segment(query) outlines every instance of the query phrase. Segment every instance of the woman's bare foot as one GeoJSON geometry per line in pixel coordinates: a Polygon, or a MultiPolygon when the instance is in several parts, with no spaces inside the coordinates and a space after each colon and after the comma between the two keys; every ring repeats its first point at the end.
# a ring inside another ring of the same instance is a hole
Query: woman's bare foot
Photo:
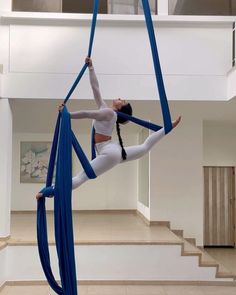
{"type": "Polygon", "coordinates": [[[181,116],[179,116],[176,120],[172,122],[172,127],[174,128],[179,124],[181,120],[181,116]]]}
{"type": "Polygon", "coordinates": [[[43,194],[39,192],[38,194],[37,192],[36,199],[39,200],[42,196],[43,198],[43,194]]]}

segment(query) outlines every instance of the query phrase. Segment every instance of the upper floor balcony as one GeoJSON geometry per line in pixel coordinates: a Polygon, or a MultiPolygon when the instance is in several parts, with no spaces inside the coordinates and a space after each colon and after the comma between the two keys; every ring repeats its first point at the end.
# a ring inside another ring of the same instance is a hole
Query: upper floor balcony
{"type": "MultiPolygon", "coordinates": [[[[83,63],[86,55],[91,21],[91,12],[93,1],[51,0],[0,0],[0,7],[3,11],[0,16],[0,96],[16,98],[63,98],[83,63]],[[4,8],[3,3],[8,3],[4,8]]],[[[235,43],[235,18],[232,14],[234,9],[234,1],[218,0],[149,0],[151,6],[160,57],[167,93],[170,100],[228,100],[236,96],[235,43]],[[208,3],[214,2],[210,10],[208,3]]],[[[97,27],[93,56],[96,61],[96,69],[105,99],[109,99],[115,94],[137,100],[153,100],[158,97],[155,85],[155,80],[147,34],[144,21],[141,2],[136,0],[100,0],[101,4],[97,27]]],[[[90,99],[91,94],[88,90],[86,79],[82,81],[79,91],[75,91],[74,98],[90,99]]]]}
{"type": "MultiPolygon", "coordinates": [[[[177,15],[223,15],[227,16],[232,15],[236,15],[236,0],[150,0],[149,2],[151,7],[152,13],[158,15],[162,14],[177,15]]],[[[68,0],[17,0],[12,0],[12,11],[54,12],[63,13],[92,13],[93,0],[80,1],[68,0]]],[[[143,13],[141,0],[100,0],[100,13],[107,14],[126,14],[135,15],[143,13]]]]}

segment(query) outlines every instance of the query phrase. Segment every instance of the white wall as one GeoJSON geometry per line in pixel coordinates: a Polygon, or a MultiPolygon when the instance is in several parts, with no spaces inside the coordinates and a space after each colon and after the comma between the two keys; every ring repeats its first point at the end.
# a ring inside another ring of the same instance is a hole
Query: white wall
{"type": "Polygon", "coordinates": [[[202,123],[201,119],[195,118],[193,113],[189,116],[183,112],[183,118],[180,126],[160,142],[151,152],[151,220],[156,220],[171,221],[171,229],[183,229],[186,237],[192,237],[197,239],[197,245],[203,245],[203,205],[202,172],[202,123]]]}
{"type": "MultiPolygon", "coordinates": [[[[36,27],[34,18],[22,19],[4,17],[5,22],[11,24],[10,31],[9,54],[9,72],[4,78],[4,96],[18,98],[60,98],[65,96],[83,62],[87,50],[89,34],[89,22],[80,20],[79,15],[73,24],[68,15],[66,21],[59,16],[45,20],[38,17],[36,27]],[[27,47],[22,41],[27,35],[27,47]]],[[[159,50],[169,98],[175,100],[188,100],[195,99],[202,100],[227,99],[226,74],[231,67],[232,31],[231,22],[204,22],[186,21],[155,22],[159,50]]],[[[123,20],[103,21],[100,16],[97,28],[94,47],[94,59],[100,82],[104,85],[103,90],[103,97],[109,99],[115,95],[128,97],[132,99],[144,100],[157,98],[156,90],[153,86],[155,82],[147,33],[141,17],[132,21],[123,20]]],[[[75,91],[74,97],[85,99],[90,98],[86,84],[83,79],[79,91],[75,91]]]]}
{"type": "Polygon", "coordinates": [[[158,0],[157,3],[158,15],[168,15],[168,8],[169,4],[168,2],[170,1],[162,0],[158,0]]]}
{"type": "MultiPolygon", "coordinates": [[[[1,98],[2,86],[2,74],[0,70],[0,96],[1,98]]],[[[1,64],[0,66],[1,68],[1,64]]]]}
{"type": "MultiPolygon", "coordinates": [[[[7,26],[2,23],[2,19],[0,18],[0,56],[0,63],[2,66],[2,70],[3,74],[4,74],[8,73],[9,69],[8,70],[9,60],[9,26],[7,26]]],[[[1,97],[2,96],[2,92],[0,92],[1,97]]],[[[3,77],[4,79],[4,76],[3,77]]]]}
{"type": "MultiPolygon", "coordinates": [[[[137,205],[137,162],[131,162],[115,167],[115,168],[94,180],[90,180],[78,189],[74,191],[73,204],[73,209],[78,210],[87,209],[91,210],[108,209],[136,209],[137,205]]],[[[12,187],[12,210],[36,210],[35,194],[45,185],[43,184],[36,184],[20,183],[20,141],[52,141],[52,134],[13,133],[13,164],[12,187]]],[[[90,135],[80,134],[78,138],[81,144],[89,157],[90,157],[90,135]]],[[[135,134],[124,135],[122,135],[123,140],[126,145],[136,144],[137,138],[135,134]]],[[[75,158],[74,161],[74,174],[80,170],[78,162],[75,158]]],[[[48,209],[53,209],[53,204],[52,200],[48,200],[48,209]]]]}
{"type": "Polygon", "coordinates": [[[5,248],[1,250],[0,251],[0,287],[5,283],[6,279],[6,248],[5,248]]]}
{"type": "Polygon", "coordinates": [[[11,178],[12,162],[12,115],[11,110],[8,99],[0,99],[0,135],[1,133],[0,140],[0,164],[1,162],[0,169],[0,237],[5,237],[9,236],[10,232],[10,210],[11,190],[11,186],[12,180],[11,178]]]}
{"type": "MultiPolygon", "coordinates": [[[[199,281],[232,281],[232,279],[219,279],[215,278],[216,271],[216,267],[199,267],[198,257],[194,256],[181,256],[181,245],[86,245],[75,245],[75,251],[77,262],[77,275],[79,280],[141,280],[153,281],[158,280],[199,281]]],[[[45,280],[39,260],[36,246],[8,246],[7,277],[8,281],[16,281],[45,280]]],[[[51,262],[57,278],[58,276],[57,260],[55,258],[55,246],[51,246],[50,249],[52,256],[51,262]]]]}
{"type": "Polygon", "coordinates": [[[0,5],[0,11],[11,11],[12,4],[12,0],[1,0],[0,5]]]}
{"type": "Polygon", "coordinates": [[[203,157],[203,164],[206,166],[236,166],[236,122],[204,122],[203,137],[203,144],[204,148],[203,157]]]}
{"type": "Polygon", "coordinates": [[[235,84],[236,78],[236,67],[235,67],[233,68],[232,68],[229,72],[227,76],[228,77],[227,82],[228,94],[228,98],[230,99],[235,97],[236,95],[236,82],[235,84]]]}

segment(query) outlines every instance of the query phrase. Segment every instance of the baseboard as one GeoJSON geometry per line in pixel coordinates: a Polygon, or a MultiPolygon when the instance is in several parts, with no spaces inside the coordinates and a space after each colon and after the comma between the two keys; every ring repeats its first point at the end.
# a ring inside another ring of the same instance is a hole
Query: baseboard
{"type": "Polygon", "coordinates": [[[136,210],[136,215],[141,218],[144,223],[149,226],[150,226],[150,222],[140,211],[136,210]]]}
{"type": "Polygon", "coordinates": [[[153,226],[151,225],[165,226],[169,228],[170,230],[170,222],[168,221],[150,221],[150,225],[153,226]]]}
{"type": "Polygon", "coordinates": [[[140,211],[136,210],[136,213],[145,223],[146,224],[149,226],[155,226],[153,225],[161,226],[165,226],[169,228],[170,228],[170,222],[168,221],[151,221],[146,218],[140,211]]]}
{"type": "Polygon", "coordinates": [[[0,246],[0,251],[4,249],[6,246],[7,248],[7,243],[6,242],[1,245],[0,246]]]}
{"type": "Polygon", "coordinates": [[[7,284],[5,283],[7,282],[3,283],[0,287],[0,293],[2,291],[7,284]]]}
{"type": "MultiPolygon", "coordinates": [[[[121,213],[128,214],[126,213],[136,214],[137,209],[102,209],[100,210],[74,210],[71,212],[76,213],[92,213],[90,214],[97,213],[104,213],[102,214],[110,213],[114,213],[123,214],[121,213]]],[[[16,211],[12,210],[11,213],[12,214],[36,214],[37,212],[38,211],[32,210],[20,211],[16,211]]],[[[53,210],[48,210],[45,212],[49,213],[53,213],[55,211],[53,210]]]]}
{"type": "MultiPolygon", "coordinates": [[[[111,280],[80,280],[76,282],[79,284],[77,285],[183,285],[204,286],[236,286],[236,282],[228,281],[230,282],[214,281],[174,281],[166,280],[150,281],[142,280],[138,281],[134,280],[119,280],[115,281],[111,280]]],[[[3,288],[7,285],[8,286],[31,286],[44,285],[48,285],[47,281],[40,280],[36,281],[9,281],[4,284],[1,288],[3,288]]],[[[60,284],[59,280],[58,283],[60,284]]]]}
{"type": "Polygon", "coordinates": [[[5,237],[0,237],[0,242],[5,242],[10,239],[11,236],[10,235],[5,237]]]}

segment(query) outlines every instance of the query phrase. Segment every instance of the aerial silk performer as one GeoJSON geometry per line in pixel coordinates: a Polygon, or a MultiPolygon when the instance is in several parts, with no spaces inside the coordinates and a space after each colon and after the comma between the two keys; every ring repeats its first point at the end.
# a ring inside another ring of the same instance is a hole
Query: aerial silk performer
{"type": "Polygon", "coordinates": [[[89,179],[93,179],[111,169],[118,164],[137,159],[148,153],[157,142],[178,125],[181,119],[180,117],[176,120],[172,122],[169,110],[154,33],[149,4],[148,0],[142,0],[152,53],[155,73],[159,94],[164,126],[162,127],[144,120],[132,116],[132,108],[130,104],[122,98],[114,99],[111,108],[106,104],[102,98],[99,87],[98,81],[92,63],[91,56],[99,4],[99,0],[94,0],[94,8],[89,47],[87,57],[84,65],[68,93],[63,104],[59,106],[59,112],[54,135],[47,176],[46,185],[36,196],[38,200],[37,215],[37,233],[39,254],[42,266],[46,277],[52,289],[58,294],[73,295],[77,295],[77,284],[75,260],[72,214],[71,194],[72,190],[80,186],[89,179]],[[67,109],[66,104],[88,67],[90,80],[98,110],[81,110],[77,112],[69,113],[67,109]],[[48,243],[46,211],[46,197],[51,197],[54,196],[54,216],[56,248],[58,256],[59,271],[61,280],[60,286],[52,273],[48,243]],[[71,119],[93,119],[92,142],[92,161],[88,160],[73,132],[71,128],[71,119]],[[124,124],[129,121],[155,131],[147,138],[143,144],[129,147],[124,147],[120,131],[120,124],[124,124]],[[83,169],[78,175],[72,178],[72,146],[78,157],[83,169]],[[116,127],[119,143],[112,141],[112,132],[116,124],[116,127]],[[56,167],[56,178],[54,186],[52,183],[55,165],[56,167]]]}
{"type": "MultiPolygon", "coordinates": [[[[109,107],[103,99],[100,92],[99,85],[92,62],[91,58],[86,58],[86,63],[88,64],[90,81],[91,86],[98,109],[96,110],[84,110],[69,113],[71,119],[93,119],[95,149],[97,156],[90,163],[91,166],[96,175],[99,176],[112,168],[118,164],[139,159],[151,150],[151,149],[159,140],[165,136],[165,128],[163,127],[149,135],[145,141],[141,144],[132,146],[124,147],[120,131],[120,124],[125,124],[128,122],[128,118],[121,117],[122,114],[132,115],[132,108],[130,103],[123,99],[119,98],[113,100],[111,107],[109,107]],[[119,143],[112,140],[112,134],[115,124],[119,143]]],[[[76,189],[89,179],[89,178],[84,170],[79,173],[79,174],[72,178],[72,189],[76,189]]],[[[37,199],[43,197],[52,197],[55,193],[54,186],[44,188],[41,193],[40,191],[36,196],[37,199]]],[[[175,128],[179,123],[182,117],[180,117],[172,123],[172,128],[175,128]]],[[[58,109],[62,112],[65,105],[61,104],[58,109]]]]}

